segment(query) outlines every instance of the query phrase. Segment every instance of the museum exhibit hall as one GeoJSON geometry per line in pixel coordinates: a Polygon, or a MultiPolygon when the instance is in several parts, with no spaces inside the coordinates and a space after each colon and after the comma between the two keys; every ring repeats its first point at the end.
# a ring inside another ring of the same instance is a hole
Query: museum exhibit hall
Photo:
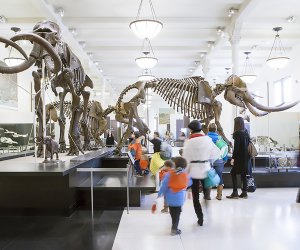
{"type": "Polygon", "coordinates": [[[159,250],[234,249],[257,250],[300,250],[300,2],[296,0],[217,0],[213,1],[197,0],[109,0],[62,1],[54,0],[2,0],[0,11],[0,249],[7,250],[159,250]]]}

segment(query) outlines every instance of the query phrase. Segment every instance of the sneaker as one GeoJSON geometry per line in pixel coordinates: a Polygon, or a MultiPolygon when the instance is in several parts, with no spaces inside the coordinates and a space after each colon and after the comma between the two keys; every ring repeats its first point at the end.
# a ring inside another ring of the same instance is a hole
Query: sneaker
{"type": "Polygon", "coordinates": [[[179,229],[172,229],[171,232],[171,236],[180,235],[181,234],[181,230],[179,229]]]}
{"type": "Polygon", "coordinates": [[[133,176],[138,177],[142,177],[144,176],[140,174],[136,174],[133,176]]]}
{"type": "Polygon", "coordinates": [[[166,207],[162,209],[161,212],[162,213],[169,213],[168,207],[166,207]]]}
{"type": "Polygon", "coordinates": [[[238,199],[239,198],[238,193],[233,192],[230,196],[226,196],[226,198],[233,199],[238,199]]]}
{"type": "Polygon", "coordinates": [[[242,198],[247,199],[248,197],[247,192],[242,192],[239,196],[239,198],[242,198]]]}

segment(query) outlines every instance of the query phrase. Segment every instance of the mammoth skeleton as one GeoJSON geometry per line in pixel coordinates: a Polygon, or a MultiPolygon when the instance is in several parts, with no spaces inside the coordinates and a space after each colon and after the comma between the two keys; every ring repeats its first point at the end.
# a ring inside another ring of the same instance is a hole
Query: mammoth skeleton
{"type": "Polygon", "coordinates": [[[227,78],[224,84],[218,84],[213,89],[203,77],[192,77],[181,79],[162,78],[153,80],[145,83],[145,88],[153,88],[155,92],[161,96],[173,109],[176,109],[186,116],[198,119],[203,123],[203,128],[204,132],[207,132],[208,124],[214,119],[218,129],[218,133],[224,138],[229,145],[231,145],[230,141],[226,138],[220,123],[220,118],[222,110],[222,103],[215,98],[224,91],[224,98],[230,103],[244,109],[248,109],[253,115],[258,116],[266,115],[271,112],[276,112],[286,110],[298,104],[299,100],[292,103],[276,107],[270,107],[259,104],[254,99],[254,95],[247,89],[247,85],[237,76],[233,75],[227,78]]]}
{"type": "MultiPolygon", "coordinates": [[[[28,69],[33,65],[37,66],[38,70],[32,73],[34,80],[34,86],[36,93],[37,114],[40,130],[38,134],[40,141],[43,141],[41,131],[43,130],[42,125],[41,108],[43,104],[40,97],[42,71],[44,71],[47,78],[50,79],[52,89],[55,95],[59,95],[60,103],[60,114],[59,118],[60,130],[60,137],[59,141],[60,147],[60,152],[65,152],[66,148],[64,136],[65,126],[66,119],[63,112],[63,105],[66,94],[71,92],[72,100],[72,112],[69,131],[69,137],[70,147],[68,155],[78,155],[80,150],[83,154],[83,149],[89,149],[90,145],[90,141],[88,133],[87,122],[87,107],[90,93],[84,90],[85,87],[93,88],[93,84],[91,80],[85,73],[80,61],[71,50],[68,45],[61,40],[61,34],[59,26],[55,23],[50,21],[41,21],[36,24],[33,29],[33,33],[23,34],[19,34],[9,39],[0,37],[0,42],[4,43],[8,46],[12,46],[24,56],[25,60],[22,64],[11,67],[0,65],[0,73],[9,74],[18,73],[28,69]],[[15,43],[20,40],[30,40],[33,44],[33,48],[28,57],[22,48],[15,43]],[[84,143],[83,148],[80,141],[79,122],[84,131],[84,143]],[[55,87],[62,87],[63,91],[58,94],[55,87]],[[83,98],[83,107],[79,106],[81,97],[83,98]]],[[[42,154],[42,142],[38,147],[38,155],[42,154]]]]}
{"type": "Polygon", "coordinates": [[[288,104],[275,107],[271,107],[262,105],[255,101],[255,97],[247,88],[246,83],[241,80],[238,76],[232,75],[226,81],[224,85],[219,85],[216,87],[225,90],[224,98],[232,104],[245,109],[247,108],[253,115],[258,116],[262,116],[266,115],[271,112],[277,112],[286,110],[293,107],[299,103],[299,100],[288,104]]]}

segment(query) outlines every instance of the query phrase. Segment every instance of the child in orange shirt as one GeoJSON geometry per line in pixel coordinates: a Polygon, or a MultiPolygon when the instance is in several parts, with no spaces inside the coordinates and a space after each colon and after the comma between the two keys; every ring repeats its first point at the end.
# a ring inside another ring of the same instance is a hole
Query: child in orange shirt
{"type": "Polygon", "coordinates": [[[142,148],[139,137],[140,137],[140,133],[137,131],[136,131],[132,133],[132,140],[128,146],[128,149],[134,158],[135,160],[134,164],[134,168],[136,172],[136,176],[139,177],[143,176],[143,173],[140,164],[140,162],[142,154],[142,148]]]}
{"type": "MultiPolygon", "coordinates": [[[[164,165],[160,168],[159,177],[161,183],[163,179],[166,174],[173,168],[174,168],[174,164],[171,160],[167,160],[168,161],[165,161],[164,165]]],[[[165,198],[164,199],[164,208],[160,211],[163,213],[169,213],[168,205],[167,204],[165,198]]]]}

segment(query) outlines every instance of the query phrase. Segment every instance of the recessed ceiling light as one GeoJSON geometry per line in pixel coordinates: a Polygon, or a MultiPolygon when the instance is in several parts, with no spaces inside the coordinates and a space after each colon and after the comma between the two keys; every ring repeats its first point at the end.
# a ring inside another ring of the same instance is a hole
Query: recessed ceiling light
{"type": "Polygon", "coordinates": [[[286,19],[288,21],[286,22],[293,23],[296,21],[296,17],[295,16],[291,16],[286,19]]]}
{"type": "Polygon", "coordinates": [[[84,49],[86,46],[86,42],[84,41],[80,41],[78,42],[80,46],[84,49]]]}
{"type": "Polygon", "coordinates": [[[230,8],[228,12],[228,17],[232,17],[234,15],[238,12],[238,9],[232,8],[230,8]]]}
{"type": "Polygon", "coordinates": [[[69,30],[72,34],[73,36],[77,36],[77,29],[74,27],[70,27],[69,30]]]}
{"type": "Polygon", "coordinates": [[[55,13],[59,15],[61,17],[65,16],[64,15],[64,9],[62,7],[58,7],[56,8],[55,9],[55,13]]]}
{"type": "Polygon", "coordinates": [[[87,54],[91,60],[93,57],[93,52],[88,52],[87,54]]]}
{"type": "Polygon", "coordinates": [[[207,45],[209,48],[214,48],[214,46],[215,42],[213,41],[209,41],[208,40],[207,45]]]}
{"type": "Polygon", "coordinates": [[[219,35],[223,35],[224,33],[224,28],[219,26],[218,28],[217,26],[216,33],[219,35]]]}
{"type": "Polygon", "coordinates": [[[0,23],[6,23],[7,22],[7,18],[3,15],[0,15],[0,23]]]}

